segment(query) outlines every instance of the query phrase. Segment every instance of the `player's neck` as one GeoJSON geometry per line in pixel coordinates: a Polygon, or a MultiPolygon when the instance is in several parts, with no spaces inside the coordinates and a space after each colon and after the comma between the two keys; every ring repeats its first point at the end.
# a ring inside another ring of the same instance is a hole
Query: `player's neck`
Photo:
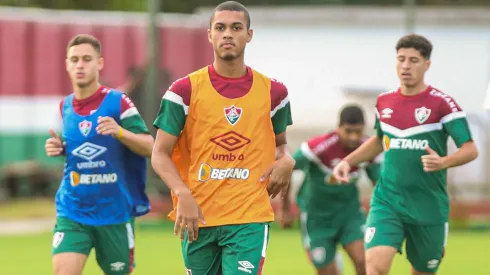
{"type": "Polygon", "coordinates": [[[219,59],[214,61],[213,66],[214,69],[217,74],[223,77],[230,78],[238,78],[242,77],[247,74],[247,69],[243,59],[240,58],[232,61],[219,60],[219,59]]]}
{"type": "Polygon", "coordinates": [[[407,96],[413,96],[419,94],[423,92],[427,89],[428,86],[424,83],[426,82],[422,82],[412,87],[406,87],[408,86],[401,85],[400,90],[401,94],[407,96]]]}
{"type": "Polygon", "coordinates": [[[80,87],[75,84],[74,87],[74,95],[76,100],[82,100],[87,98],[95,94],[100,87],[102,85],[97,81],[95,81],[89,85],[85,87],[80,87]]]}

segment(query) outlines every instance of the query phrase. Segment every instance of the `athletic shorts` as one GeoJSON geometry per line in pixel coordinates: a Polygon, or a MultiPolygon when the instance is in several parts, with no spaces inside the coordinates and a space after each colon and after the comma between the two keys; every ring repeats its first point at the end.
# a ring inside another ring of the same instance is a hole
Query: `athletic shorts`
{"type": "Polygon", "coordinates": [[[240,274],[261,275],[266,253],[269,236],[269,223],[252,223],[248,224],[229,225],[210,227],[204,227],[199,229],[198,240],[188,243],[187,231],[185,237],[182,243],[182,252],[185,266],[187,270],[187,274],[198,275],[217,275],[221,274],[225,275],[240,274]]]}
{"type": "Polygon", "coordinates": [[[447,239],[448,229],[448,223],[432,225],[423,225],[411,224],[402,222],[401,216],[394,208],[382,201],[373,198],[367,220],[367,226],[365,234],[365,248],[367,249],[378,246],[390,246],[395,248],[402,254],[402,244],[405,239],[406,241],[405,245],[407,257],[414,269],[420,272],[435,273],[438,269],[444,254],[447,239]]]}
{"type": "Polygon", "coordinates": [[[128,274],[133,270],[134,251],[134,233],[131,222],[120,224],[101,226],[90,226],[81,224],[67,218],[57,218],[54,229],[52,255],[68,252],[83,254],[88,256],[93,248],[95,249],[97,263],[106,275],[128,274]]]}
{"type": "Polygon", "coordinates": [[[344,223],[340,225],[334,225],[326,218],[309,214],[302,212],[300,218],[300,223],[304,248],[305,248],[314,266],[319,269],[329,266],[335,258],[337,253],[336,249],[338,244],[340,244],[344,247],[355,241],[362,241],[364,237],[365,217],[363,213],[357,212],[352,215],[347,217],[344,223]]]}

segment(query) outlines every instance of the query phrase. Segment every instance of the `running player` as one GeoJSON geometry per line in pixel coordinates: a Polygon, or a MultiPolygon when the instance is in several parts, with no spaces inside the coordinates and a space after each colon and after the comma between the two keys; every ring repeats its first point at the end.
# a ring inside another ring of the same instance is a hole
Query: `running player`
{"type": "Polygon", "coordinates": [[[292,122],[287,90],[283,84],[269,78],[245,65],[244,60],[245,45],[252,40],[253,31],[250,27],[250,17],[246,8],[238,2],[228,1],[217,6],[210,20],[209,39],[215,54],[215,62],[173,83],[162,99],[160,111],[154,123],[158,130],[152,157],[152,167],[173,192],[174,210],[168,215],[175,223],[175,233],[181,236],[184,261],[188,274],[198,275],[211,274],[261,274],[269,235],[269,223],[275,220],[269,197],[274,197],[288,188],[294,166],[294,160],[287,150],[286,129],[292,122]],[[179,170],[171,159],[174,149],[179,153],[179,170]]]}
{"type": "MultiPolygon", "coordinates": [[[[340,260],[334,261],[338,244],[342,245],[354,263],[357,274],[365,274],[364,247],[363,242],[365,219],[365,215],[361,205],[357,183],[360,177],[360,169],[364,168],[374,185],[379,178],[380,164],[372,159],[351,169],[350,185],[339,185],[333,176],[332,171],[333,167],[348,154],[360,146],[365,139],[364,134],[365,123],[362,109],[355,105],[347,105],[340,111],[339,124],[336,130],[313,138],[303,143],[293,156],[296,162],[295,169],[305,171],[305,180],[298,192],[297,199],[297,204],[300,210],[300,221],[303,243],[310,259],[316,268],[319,275],[335,275],[340,273],[336,264],[340,260]]],[[[285,196],[283,207],[286,215],[290,215],[288,196],[285,196]]]]}
{"type": "Polygon", "coordinates": [[[376,134],[355,151],[347,156],[334,168],[334,174],[339,181],[346,182],[350,181],[349,173],[353,166],[370,159],[384,150],[384,161],[380,178],[374,190],[365,234],[366,264],[367,275],[381,275],[389,273],[393,257],[397,251],[401,252],[402,242],[406,239],[406,252],[413,269],[411,274],[435,274],[443,258],[448,231],[449,202],[446,185],[447,169],[465,164],[475,159],[478,153],[473,141],[465,114],[453,98],[437,89],[424,83],[424,77],[431,63],[432,44],[423,36],[412,34],[401,37],[396,46],[397,58],[396,66],[401,85],[398,89],[379,95],[376,104],[376,134]],[[459,149],[453,154],[447,155],[447,140],[450,135],[459,149]]]}
{"type": "Polygon", "coordinates": [[[52,137],[46,141],[46,151],[48,156],[66,155],[64,176],[56,196],[57,221],[54,229],[53,246],[53,262],[55,274],[65,275],[82,274],[86,260],[92,248],[96,250],[97,262],[105,274],[129,274],[133,268],[134,238],[131,217],[142,215],[149,211],[148,199],[144,191],[146,172],[146,157],[151,155],[153,140],[143,120],[129,98],[124,94],[100,85],[99,80],[99,72],[103,67],[100,42],[94,37],[89,35],[77,35],[68,43],[66,65],[75,92],[60,101],[60,109],[63,120],[63,131],[62,138],[51,130],[52,137]]]}

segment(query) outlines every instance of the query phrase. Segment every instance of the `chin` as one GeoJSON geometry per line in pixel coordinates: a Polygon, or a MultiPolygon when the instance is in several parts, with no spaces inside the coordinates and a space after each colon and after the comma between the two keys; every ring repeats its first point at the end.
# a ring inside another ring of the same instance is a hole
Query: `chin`
{"type": "Polygon", "coordinates": [[[347,145],[347,149],[352,150],[358,149],[357,148],[361,145],[359,144],[352,144],[348,146],[347,145]]]}
{"type": "Polygon", "coordinates": [[[236,55],[230,54],[223,54],[221,58],[226,61],[231,61],[236,59],[237,57],[236,55]]]}
{"type": "Polygon", "coordinates": [[[82,88],[87,86],[89,84],[85,81],[77,81],[76,84],[78,87],[82,88]]]}
{"type": "Polygon", "coordinates": [[[83,88],[87,87],[88,86],[93,82],[91,81],[77,81],[77,83],[76,83],[78,87],[83,88]]]}
{"type": "Polygon", "coordinates": [[[412,81],[402,81],[402,83],[405,87],[410,88],[412,88],[416,86],[416,85],[417,84],[412,81]]]}

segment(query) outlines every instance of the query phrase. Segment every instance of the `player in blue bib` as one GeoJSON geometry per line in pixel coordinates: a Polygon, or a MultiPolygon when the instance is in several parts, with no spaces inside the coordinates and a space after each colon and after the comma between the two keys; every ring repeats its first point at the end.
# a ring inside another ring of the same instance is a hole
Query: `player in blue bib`
{"type": "Polygon", "coordinates": [[[63,120],[63,133],[61,138],[51,130],[51,138],[46,141],[46,151],[48,156],[66,155],[63,178],[56,196],[57,221],[54,229],[53,246],[53,262],[55,274],[70,275],[81,275],[90,251],[95,247],[98,264],[106,275],[115,274],[130,274],[134,265],[134,218],[148,213],[150,209],[148,197],[145,192],[146,178],[146,157],[151,155],[153,139],[138,111],[132,102],[124,93],[99,85],[99,72],[103,67],[100,43],[95,37],[88,35],[78,35],[68,43],[66,65],[73,85],[74,93],[63,99],[60,104],[60,110],[63,120]]]}

